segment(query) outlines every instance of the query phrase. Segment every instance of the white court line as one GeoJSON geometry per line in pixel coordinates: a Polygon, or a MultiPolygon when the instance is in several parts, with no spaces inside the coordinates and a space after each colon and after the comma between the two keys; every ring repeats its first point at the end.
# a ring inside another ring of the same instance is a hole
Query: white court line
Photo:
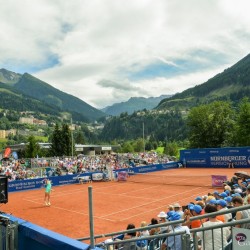
{"type": "MultiPolygon", "coordinates": [[[[123,212],[136,208],[142,207],[146,205],[147,205],[160,201],[164,200],[171,197],[177,196],[180,194],[176,194],[174,195],[169,196],[159,199],[155,200],[151,202],[148,202],[137,206],[131,207],[127,209],[121,210],[118,212],[111,213],[101,217],[102,218],[106,216],[110,216],[115,214],[119,214],[119,213],[123,212]]],[[[187,193],[193,190],[199,189],[202,187],[198,187],[196,188],[195,188],[191,190],[185,192],[183,193],[187,193]]],[[[133,215],[132,217],[134,217],[133,215]]]]}
{"type": "MultiPolygon", "coordinates": [[[[147,202],[138,206],[135,206],[128,209],[121,210],[117,212],[111,213],[107,215],[99,217],[98,216],[94,216],[95,218],[102,219],[113,222],[118,221],[106,218],[105,217],[123,212],[128,211],[132,209],[137,208],[160,201],[168,199],[172,197],[180,195],[180,194],[176,194],[174,195],[168,196],[161,199],[155,199],[155,200],[151,202],[147,202]]],[[[86,189],[79,189],[78,187],[77,192],[73,191],[70,192],[66,191],[59,191],[55,194],[59,194],[57,195],[53,195],[53,197],[60,197],[65,196],[76,193],[86,191],[86,189]]],[[[159,207],[131,216],[121,220],[122,221],[128,219],[147,213],[151,211],[157,210],[162,207],[166,207],[166,205],[159,207]]],[[[66,211],[83,215],[89,215],[87,214],[72,210],[69,210],[61,207],[53,206],[53,208],[54,208],[66,211]]],[[[97,191],[100,189],[102,190],[107,188],[110,189],[110,187],[117,186],[117,184],[113,184],[115,185],[110,185],[103,187],[96,187],[95,190],[96,191],[100,194],[100,193],[107,194],[107,193],[97,191]]],[[[141,190],[149,189],[153,189],[163,185],[155,185],[149,187],[135,190],[135,192],[137,192],[141,190]]],[[[117,194],[108,193],[108,195],[123,195],[128,197],[132,197],[126,195],[129,193],[131,194],[131,190],[130,192],[128,192],[117,194]]],[[[40,202],[36,202],[33,200],[37,200],[42,198],[40,196],[39,198],[31,200],[25,199],[24,200],[35,203],[40,204],[42,204],[40,202]]],[[[198,187],[187,191],[181,194],[187,193],[195,190],[203,188],[204,187],[198,187]]],[[[188,197],[181,200],[184,200],[189,199],[193,196],[197,196],[192,193],[193,194],[188,197]]],[[[135,184],[129,182],[125,184],[135,184]]],[[[137,197],[143,199],[145,198],[139,197],[137,197]]],[[[144,199],[148,199],[150,198],[146,198],[144,199]]]]}
{"type": "MultiPolygon", "coordinates": [[[[85,213],[77,211],[71,210],[56,206],[52,205],[48,207],[46,206],[44,206],[45,210],[47,208],[53,208],[65,211],[72,213],[74,213],[82,215],[89,216],[89,214],[87,213],[85,213]]],[[[114,222],[116,221],[106,218],[99,217],[97,216],[93,216],[94,218],[101,219],[113,222],[114,222]]],[[[44,203],[33,201],[34,200],[23,199],[25,200],[32,203],[39,204],[40,204],[40,205],[44,203]]]]}
{"type": "MultiPolygon", "coordinates": [[[[85,189],[74,189],[76,190],[62,191],[61,190],[53,191],[51,193],[53,198],[54,197],[60,197],[67,196],[71,194],[74,194],[84,192],[87,190],[85,189]]],[[[34,198],[34,196],[28,196],[24,198],[29,199],[38,200],[41,198],[34,198]]],[[[95,188],[95,190],[104,189],[101,187],[97,188],[95,188]]],[[[46,189],[42,190],[41,190],[44,195],[45,190],[46,189]]],[[[111,187],[116,185],[111,185],[113,186],[108,186],[111,187]]],[[[36,197],[38,196],[36,195],[35,195],[36,197]]]]}
{"type": "MultiPolygon", "coordinates": [[[[135,217],[138,217],[136,216],[140,215],[150,212],[157,210],[158,210],[159,213],[160,209],[161,208],[166,207],[166,205],[164,206],[159,207],[149,210],[148,210],[145,212],[139,213],[129,217],[125,217],[127,218],[121,220],[121,221],[135,217]]],[[[184,200],[190,199],[190,198],[195,196],[195,197],[198,195],[193,195],[189,196],[187,199],[187,197],[183,199],[176,200],[175,202],[180,202],[184,200]]],[[[168,197],[172,197],[178,195],[180,194],[178,194],[175,195],[166,197],[165,199],[170,198],[168,197]]],[[[184,193],[186,193],[185,191],[184,193]]]]}

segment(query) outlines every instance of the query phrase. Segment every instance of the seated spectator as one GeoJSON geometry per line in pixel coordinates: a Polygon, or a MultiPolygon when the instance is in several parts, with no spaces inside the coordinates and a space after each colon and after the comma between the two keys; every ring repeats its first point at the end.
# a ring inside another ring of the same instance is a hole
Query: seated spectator
{"type": "Polygon", "coordinates": [[[243,204],[245,205],[248,204],[247,199],[249,198],[247,198],[250,193],[250,185],[248,186],[247,187],[245,192],[245,196],[243,204]]]}
{"type": "Polygon", "coordinates": [[[214,196],[216,200],[219,199],[220,199],[219,193],[220,194],[218,191],[214,191],[213,193],[213,197],[214,196]]]}
{"type": "Polygon", "coordinates": [[[206,204],[202,201],[197,201],[196,204],[197,205],[201,206],[202,210],[200,214],[201,215],[202,215],[206,212],[204,211],[205,205],[206,204]]]}
{"type": "MultiPolygon", "coordinates": [[[[224,199],[227,203],[227,208],[229,209],[234,207],[232,203],[232,198],[233,197],[229,196],[224,199]]],[[[230,221],[236,216],[236,212],[233,212],[231,213],[232,217],[231,215],[231,220],[230,219],[227,221],[230,221]]]]}
{"type": "MultiPolygon", "coordinates": [[[[167,218],[167,214],[163,211],[162,211],[156,216],[160,219],[158,221],[161,223],[166,223],[167,221],[166,216],[167,218]]],[[[160,233],[165,233],[169,231],[170,230],[168,226],[162,226],[164,227],[160,227],[160,233]]]]}
{"type": "MultiPolygon", "coordinates": [[[[236,214],[236,218],[235,216],[236,221],[239,220],[243,219],[250,218],[250,209],[245,209],[247,210],[237,211],[236,214]]],[[[232,199],[232,204],[233,202],[234,207],[238,207],[243,206],[243,201],[242,197],[236,196],[235,195],[232,199]]],[[[234,227],[243,228],[250,229],[250,223],[245,223],[243,224],[239,224],[234,227]]]]}
{"type": "Polygon", "coordinates": [[[202,195],[202,200],[205,206],[208,196],[209,195],[204,195],[203,197],[202,195]]]}
{"type": "Polygon", "coordinates": [[[185,217],[184,216],[184,212],[183,212],[179,203],[174,203],[173,205],[174,211],[180,214],[181,218],[185,217]]]}
{"type": "Polygon", "coordinates": [[[228,190],[229,191],[231,192],[232,191],[231,187],[227,184],[225,184],[224,187],[224,192],[228,190]]]}
{"type": "Polygon", "coordinates": [[[174,209],[173,205],[169,205],[168,207],[168,211],[166,212],[170,211],[174,211],[174,209]]]}
{"type": "Polygon", "coordinates": [[[215,200],[216,202],[216,200],[215,196],[211,195],[209,195],[206,200],[206,204],[209,204],[211,200],[215,200]]]}
{"type": "MultiPolygon", "coordinates": [[[[227,206],[227,202],[226,201],[221,199],[222,200],[218,200],[217,203],[217,209],[218,211],[222,210],[220,211],[228,210],[227,206]]],[[[223,215],[224,217],[224,222],[227,222],[232,220],[232,215],[231,213],[228,213],[223,215]]]]}
{"type": "MultiPolygon", "coordinates": [[[[162,243],[161,250],[169,249],[170,250],[182,250],[182,242],[181,235],[177,235],[175,236],[171,236],[167,237],[165,241],[162,243]]],[[[182,226],[181,223],[171,226],[174,228],[169,232],[180,232],[184,231],[185,233],[190,235],[190,231],[188,227],[186,226],[182,226]]],[[[173,212],[169,218],[169,221],[176,221],[181,219],[181,217],[179,213],[175,212],[173,212]]]]}
{"type": "Polygon", "coordinates": [[[242,188],[238,185],[240,184],[234,184],[233,187],[233,191],[234,193],[238,193],[241,194],[242,192],[242,188]]]}
{"type": "MultiPolygon", "coordinates": [[[[132,250],[136,249],[136,242],[130,242],[122,244],[122,249],[125,250],[132,250]]],[[[132,238],[136,237],[136,231],[132,232],[129,232],[124,234],[124,236],[122,240],[132,239],[132,238]]],[[[134,229],[135,227],[135,225],[133,224],[128,224],[126,230],[134,229]]],[[[119,247],[117,248],[120,248],[120,244],[119,247]]]]}
{"type": "MultiPolygon", "coordinates": [[[[148,240],[142,239],[137,241],[136,240],[137,249],[140,250],[146,250],[148,245],[148,240]]],[[[145,237],[149,236],[149,230],[145,229],[146,230],[138,231],[136,234],[137,237],[145,237]]],[[[147,225],[146,221],[142,221],[140,227],[142,228],[147,226],[147,225]]]]}
{"type": "Polygon", "coordinates": [[[219,199],[222,199],[226,198],[228,195],[226,192],[223,192],[219,194],[219,198],[220,197],[219,199]]]}
{"type": "MultiPolygon", "coordinates": [[[[150,235],[154,235],[159,234],[160,230],[160,228],[158,227],[154,228],[151,228],[149,232],[150,235]]],[[[157,225],[158,224],[158,220],[154,218],[151,219],[151,224],[149,225],[157,225]]]]}
{"type": "Polygon", "coordinates": [[[185,217],[186,221],[183,224],[183,226],[187,226],[192,229],[194,228],[198,228],[202,225],[202,221],[200,220],[196,220],[190,221],[190,217],[192,217],[196,216],[201,215],[202,209],[203,208],[199,205],[195,205],[191,204],[190,206],[189,204],[189,210],[188,208],[185,212],[185,217]]]}
{"type": "Polygon", "coordinates": [[[245,197],[246,190],[247,188],[247,184],[248,186],[247,182],[243,181],[245,182],[242,182],[239,184],[241,189],[242,189],[242,197],[245,197]]]}
{"type": "MultiPolygon", "coordinates": [[[[138,236],[136,237],[146,236],[144,237],[149,236],[149,230],[145,229],[146,230],[138,231],[136,235],[138,236]]],[[[146,221],[142,221],[140,225],[141,228],[148,226],[147,225],[146,221]]]]}
{"type": "Polygon", "coordinates": [[[199,196],[195,198],[195,201],[202,201],[202,197],[200,196],[199,196]]]}
{"type": "MultiPolygon", "coordinates": [[[[227,240],[230,236],[230,232],[228,228],[224,227],[221,231],[221,228],[211,230],[201,231],[197,233],[198,238],[202,241],[202,246],[204,246],[204,249],[208,250],[217,249],[221,249],[222,247],[222,239],[223,241],[223,246],[227,245],[227,240]]],[[[210,216],[207,221],[203,223],[202,227],[208,227],[216,225],[223,224],[224,223],[218,220],[217,220],[215,216],[210,216]]],[[[205,213],[212,213],[217,211],[217,209],[215,205],[209,204],[205,206],[205,213]]]]}

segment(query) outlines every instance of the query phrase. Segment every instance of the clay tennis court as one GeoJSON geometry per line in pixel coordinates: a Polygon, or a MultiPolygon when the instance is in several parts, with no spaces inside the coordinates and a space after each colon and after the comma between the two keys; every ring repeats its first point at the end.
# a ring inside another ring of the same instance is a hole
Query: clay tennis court
{"type": "Polygon", "coordinates": [[[151,173],[156,175],[172,177],[173,183],[168,185],[148,183],[118,182],[113,181],[109,182],[97,182],[89,184],[76,184],[53,187],[54,191],[51,196],[51,201],[52,205],[49,207],[44,206],[44,188],[28,191],[9,193],[9,200],[7,204],[1,204],[0,210],[6,213],[23,219],[48,229],[72,238],[80,238],[89,236],[89,218],[88,195],[88,188],[91,184],[93,188],[93,198],[94,234],[102,234],[125,230],[128,223],[134,223],[137,228],[143,219],[150,223],[151,218],[156,217],[160,211],[167,211],[167,206],[172,203],[178,202],[182,205],[186,205],[196,197],[207,194],[209,192],[220,189],[211,187],[211,181],[208,175],[227,175],[229,180],[236,171],[245,170],[243,169],[212,169],[177,169],[167,170],[151,173]],[[176,176],[180,180],[176,184],[176,176]],[[186,182],[191,183],[187,187],[186,182]]]}

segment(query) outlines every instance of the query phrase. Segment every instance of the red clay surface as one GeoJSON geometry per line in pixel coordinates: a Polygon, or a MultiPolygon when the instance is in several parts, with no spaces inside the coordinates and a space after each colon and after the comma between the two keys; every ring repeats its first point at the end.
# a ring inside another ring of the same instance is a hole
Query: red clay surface
{"type": "MultiPolygon", "coordinates": [[[[2,204],[0,210],[6,213],[11,213],[13,216],[18,217],[45,228],[72,238],[80,238],[89,236],[89,217],[88,194],[88,186],[93,186],[93,199],[94,231],[95,234],[102,234],[125,230],[128,223],[134,223],[137,228],[142,220],[150,222],[151,218],[156,217],[160,211],[167,211],[167,206],[177,201],[182,205],[186,205],[190,202],[194,201],[195,197],[204,195],[216,189],[211,187],[165,185],[140,183],[122,182],[100,182],[88,184],[76,184],[53,187],[54,191],[51,196],[51,201],[52,205],[49,207],[44,206],[44,188],[29,191],[9,193],[9,200],[7,204],[2,204]]],[[[246,171],[245,169],[216,169],[181,169],[161,171],[157,174],[168,175],[174,175],[178,174],[187,176],[187,178],[192,178],[195,184],[200,175],[227,175],[229,181],[234,173],[241,170],[246,171]]],[[[211,184],[211,182],[203,184],[211,184]]],[[[215,188],[219,191],[221,189],[215,188]]]]}

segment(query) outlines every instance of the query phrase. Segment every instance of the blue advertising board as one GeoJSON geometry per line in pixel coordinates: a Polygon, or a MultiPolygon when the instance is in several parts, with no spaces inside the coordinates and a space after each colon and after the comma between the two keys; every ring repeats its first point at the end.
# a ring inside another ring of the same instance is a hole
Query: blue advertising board
{"type": "Polygon", "coordinates": [[[198,149],[180,150],[180,159],[182,163],[188,167],[205,167],[222,168],[226,168],[230,165],[228,164],[233,162],[234,168],[250,168],[250,147],[233,147],[229,148],[214,148],[198,149]]]}
{"type": "MultiPolygon", "coordinates": [[[[8,190],[9,192],[20,191],[42,188],[44,187],[44,181],[45,177],[41,178],[37,178],[24,180],[10,181],[8,183],[8,190]]],[[[174,168],[178,168],[180,163],[176,162],[170,162],[172,163],[160,164],[150,165],[138,167],[122,169],[116,170],[115,172],[123,171],[127,171],[129,174],[138,173],[143,173],[157,171],[169,169],[174,168]]],[[[71,175],[53,176],[48,178],[52,181],[52,185],[55,186],[71,184],[79,183],[79,177],[87,176],[91,176],[94,174],[99,174],[103,175],[103,173],[101,172],[96,172],[92,173],[86,173],[78,175],[74,174],[75,175],[71,175]]]]}

